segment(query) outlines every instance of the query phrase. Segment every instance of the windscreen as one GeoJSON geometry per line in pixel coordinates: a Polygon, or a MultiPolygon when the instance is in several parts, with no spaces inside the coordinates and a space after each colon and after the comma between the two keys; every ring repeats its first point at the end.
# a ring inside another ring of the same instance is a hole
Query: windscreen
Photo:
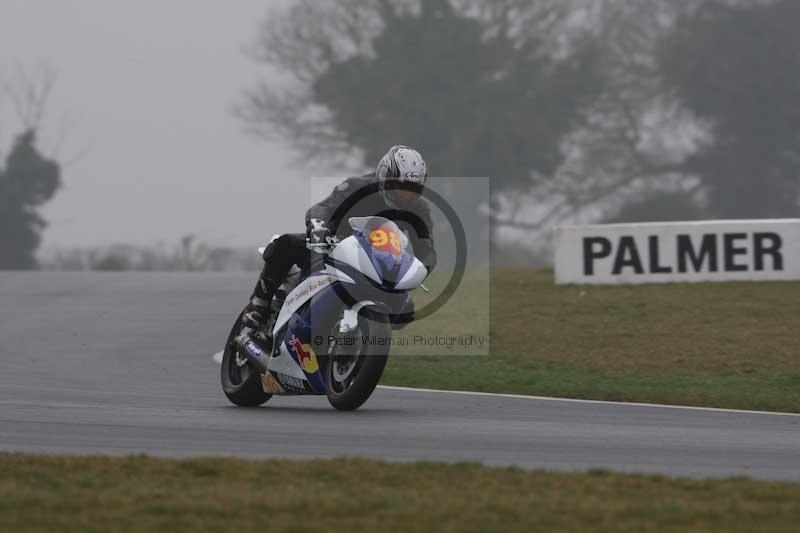
{"type": "Polygon", "coordinates": [[[395,256],[403,255],[404,252],[412,253],[410,242],[406,234],[402,232],[395,222],[383,217],[374,216],[372,217],[353,217],[348,220],[355,234],[363,236],[367,238],[373,250],[388,253],[395,256]]]}

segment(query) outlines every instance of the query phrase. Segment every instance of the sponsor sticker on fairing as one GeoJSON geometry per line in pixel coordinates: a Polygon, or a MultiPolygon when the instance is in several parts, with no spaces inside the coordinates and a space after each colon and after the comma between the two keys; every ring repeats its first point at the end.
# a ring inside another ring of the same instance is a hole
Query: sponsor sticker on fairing
{"type": "Polygon", "coordinates": [[[285,391],[277,381],[274,376],[270,373],[261,375],[262,387],[265,393],[276,395],[279,394],[283,394],[285,391]]]}
{"type": "Polygon", "coordinates": [[[315,352],[313,350],[310,344],[303,344],[298,338],[293,336],[290,342],[290,346],[293,352],[296,354],[298,363],[305,372],[311,374],[318,371],[319,367],[315,352]]]}

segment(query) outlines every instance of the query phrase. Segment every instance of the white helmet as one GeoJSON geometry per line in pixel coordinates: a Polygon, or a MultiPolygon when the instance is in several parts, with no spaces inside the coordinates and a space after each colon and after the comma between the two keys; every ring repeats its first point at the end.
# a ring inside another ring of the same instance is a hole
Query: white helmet
{"type": "Polygon", "coordinates": [[[392,147],[379,162],[376,173],[380,186],[380,190],[387,204],[397,207],[397,203],[404,203],[403,194],[393,194],[398,191],[410,191],[421,195],[427,180],[427,166],[421,154],[416,150],[406,146],[398,145],[392,147]],[[387,182],[392,182],[387,187],[387,182]]]}

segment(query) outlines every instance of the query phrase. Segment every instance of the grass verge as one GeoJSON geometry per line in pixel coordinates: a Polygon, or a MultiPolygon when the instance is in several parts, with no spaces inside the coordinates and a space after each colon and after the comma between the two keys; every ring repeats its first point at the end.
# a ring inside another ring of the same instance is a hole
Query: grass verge
{"type": "MultiPolygon", "coordinates": [[[[550,271],[500,269],[494,272],[490,282],[491,304],[487,304],[487,290],[471,288],[477,282],[467,277],[460,302],[404,329],[403,335],[467,335],[475,331],[475,324],[487,322],[491,328],[491,354],[480,356],[459,356],[443,347],[424,355],[400,355],[391,359],[383,384],[612,400],[800,412],[800,283],[725,283],[595,287],[555,286],[550,271]]],[[[424,302],[426,295],[418,294],[414,296],[424,302]]]]}
{"type": "Polygon", "coordinates": [[[449,465],[433,463],[397,464],[351,459],[299,461],[278,460],[256,461],[224,459],[168,460],[139,456],[123,458],[93,457],[50,457],[0,453],[0,530],[17,532],[50,530],[71,531],[335,531],[642,531],[795,531],[800,519],[800,484],[756,481],[738,478],[722,480],[689,480],[650,476],[613,474],[603,471],[575,474],[523,471],[468,464],[449,465]]]}

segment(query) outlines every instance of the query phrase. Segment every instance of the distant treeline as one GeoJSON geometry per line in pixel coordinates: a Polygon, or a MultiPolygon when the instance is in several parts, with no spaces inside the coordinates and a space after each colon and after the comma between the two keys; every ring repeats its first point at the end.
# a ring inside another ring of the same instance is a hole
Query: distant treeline
{"type": "Polygon", "coordinates": [[[262,267],[263,262],[256,250],[214,246],[196,242],[192,236],[186,236],[176,245],[139,246],[124,244],[85,248],[52,249],[44,252],[39,259],[40,268],[48,270],[56,270],[133,271],[256,271],[262,267]]]}

